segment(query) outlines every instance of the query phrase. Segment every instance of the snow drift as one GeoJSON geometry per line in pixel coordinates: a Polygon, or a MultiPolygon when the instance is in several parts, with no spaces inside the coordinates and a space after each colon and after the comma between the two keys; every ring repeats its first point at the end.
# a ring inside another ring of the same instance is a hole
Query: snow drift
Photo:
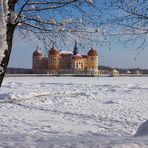
{"type": "Polygon", "coordinates": [[[148,120],[144,122],[143,122],[138,129],[135,135],[136,137],[143,136],[148,136],[148,120]]]}

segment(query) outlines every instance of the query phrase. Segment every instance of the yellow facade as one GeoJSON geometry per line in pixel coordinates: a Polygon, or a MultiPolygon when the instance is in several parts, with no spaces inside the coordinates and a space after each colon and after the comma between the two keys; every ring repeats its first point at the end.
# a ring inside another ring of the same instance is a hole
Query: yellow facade
{"type": "Polygon", "coordinates": [[[88,56],[87,63],[87,68],[90,69],[97,69],[98,67],[98,56],[88,56]]]}

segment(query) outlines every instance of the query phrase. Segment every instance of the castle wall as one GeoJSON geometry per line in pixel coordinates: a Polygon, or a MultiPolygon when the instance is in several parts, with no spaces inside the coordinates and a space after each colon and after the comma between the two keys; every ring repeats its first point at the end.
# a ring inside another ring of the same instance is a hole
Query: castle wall
{"type": "Polygon", "coordinates": [[[58,55],[50,55],[49,53],[48,60],[48,73],[51,74],[57,74],[59,72],[60,68],[60,55],[56,54],[58,55]]]}
{"type": "Polygon", "coordinates": [[[62,54],[60,60],[60,68],[62,71],[66,70],[70,70],[71,68],[71,61],[72,55],[70,54],[62,54]]]}
{"type": "Polygon", "coordinates": [[[98,69],[98,56],[88,56],[87,65],[87,69],[89,70],[93,70],[98,69]]]}
{"type": "Polygon", "coordinates": [[[72,59],[71,63],[71,67],[74,74],[84,74],[85,73],[84,64],[84,59],[72,59]]]}
{"type": "Polygon", "coordinates": [[[32,63],[33,61],[33,73],[37,73],[41,67],[41,59],[44,57],[40,56],[34,56],[33,59],[32,63]]]}
{"type": "Polygon", "coordinates": [[[43,73],[47,73],[48,65],[47,59],[42,56],[34,56],[33,59],[32,63],[33,61],[33,68],[32,66],[33,72],[34,73],[41,73],[39,74],[43,73]]]}

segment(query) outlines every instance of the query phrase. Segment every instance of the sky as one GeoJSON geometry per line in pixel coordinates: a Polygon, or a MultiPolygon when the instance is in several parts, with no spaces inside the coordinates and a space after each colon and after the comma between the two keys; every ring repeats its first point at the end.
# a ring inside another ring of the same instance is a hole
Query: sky
{"type": "MultiPolygon", "coordinates": [[[[98,50],[99,58],[99,65],[110,66],[114,68],[139,68],[144,69],[142,68],[148,69],[148,64],[147,60],[148,52],[148,42],[146,45],[144,50],[142,50],[136,59],[135,61],[135,56],[137,55],[138,51],[137,51],[132,48],[136,45],[131,45],[124,49],[122,44],[119,42],[114,42],[114,43],[110,45],[110,48],[108,45],[100,46],[99,45],[92,48],[96,48],[98,50]],[[110,49],[111,47],[111,51],[110,49]]],[[[28,68],[31,68],[32,66],[32,54],[36,47],[36,46],[40,46],[38,42],[37,43],[36,45],[32,46],[30,42],[26,42],[26,40],[23,40],[15,34],[14,40],[13,43],[13,47],[9,63],[8,67],[28,68]]],[[[84,51],[83,52],[80,46],[78,46],[80,53],[86,54],[89,50],[90,50],[91,46],[87,49],[84,51]]],[[[72,43],[70,47],[68,46],[63,49],[65,50],[71,50],[72,52],[74,45],[74,43],[72,43]]],[[[76,15],[79,16],[78,12],[77,11],[76,15]]],[[[95,3],[98,4],[101,6],[100,3],[95,3]]],[[[44,49],[40,49],[43,51],[44,53],[44,49]]]]}
{"type": "MultiPolygon", "coordinates": [[[[132,68],[139,68],[144,69],[142,68],[148,69],[148,45],[147,45],[143,51],[141,51],[135,61],[135,57],[138,52],[138,51],[129,48],[125,49],[123,49],[123,45],[119,43],[114,43],[114,45],[111,45],[111,49],[110,51],[109,47],[104,45],[103,47],[93,47],[96,48],[98,50],[99,58],[99,65],[110,66],[114,68],[127,68],[125,69],[132,68]]],[[[29,41],[23,40],[17,37],[15,37],[13,41],[13,47],[8,67],[28,68],[32,68],[32,55],[36,47],[31,45],[31,44],[29,41]]],[[[86,53],[90,50],[91,46],[90,48],[85,50],[86,51],[82,51],[80,46],[78,44],[79,52],[88,54],[86,53]]],[[[74,51],[73,50],[74,44],[74,42],[68,50],[74,51]]],[[[44,49],[40,49],[43,53],[44,55],[44,49]]],[[[64,50],[66,50],[65,47],[64,50]]]]}

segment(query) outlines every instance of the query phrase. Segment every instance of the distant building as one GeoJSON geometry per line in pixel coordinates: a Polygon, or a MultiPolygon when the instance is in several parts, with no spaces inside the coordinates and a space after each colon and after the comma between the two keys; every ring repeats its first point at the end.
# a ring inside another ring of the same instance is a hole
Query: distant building
{"type": "Polygon", "coordinates": [[[128,70],[124,73],[128,75],[132,74],[132,72],[128,70]]]}
{"type": "Polygon", "coordinates": [[[118,72],[116,69],[113,69],[111,72],[111,76],[116,77],[120,76],[119,70],[118,72]]]}
{"type": "Polygon", "coordinates": [[[57,48],[53,47],[49,50],[48,55],[48,57],[44,57],[40,50],[38,49],[35,50],[33,54],[33,63],[32,65],[33,73],[40,74],[74,74],[97,75],[99,74],[98,67],[98,55],[97,50],[96,50],[92,48],[88,51],[87,55],[83,55],[79,54],[77,44],[77,42],[75,42],[75,46],[73,52],[74,53],[67,51],[59,51],[57,48]]]}
{"type": "Polygon", "coordinates": [[[137,70],[133,73],[137,75],[142,75],[142,72],[139,70],[137,70]]]}
{"type": "Polygon", "coordinates": [[[111,70],[107,70],[106,69],[102,70],[99,70],[99,74],[102,76],[110,76],[111,72],[111,70]]]}

